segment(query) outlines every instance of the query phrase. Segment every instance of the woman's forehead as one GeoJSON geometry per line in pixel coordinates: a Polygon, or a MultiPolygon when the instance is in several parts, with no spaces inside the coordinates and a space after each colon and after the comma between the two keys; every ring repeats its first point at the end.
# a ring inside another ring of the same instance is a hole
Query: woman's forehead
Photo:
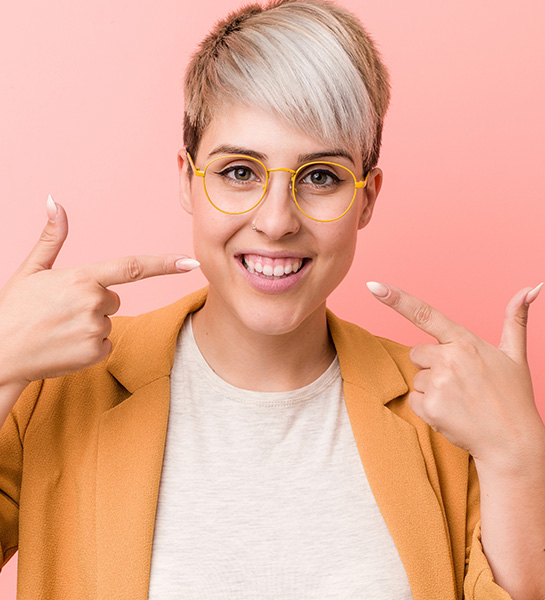
{"type": "Polygon", "coordinates": [[[247,154],[263,161],[267,161],[282,156],[286,156],[302,162],[323,156],[342,157],[346,160],[356,162],[357,154],[350,145],[316,138],[290,124],[288,120],[263,109],[234,104],[229,104],[214,112],[211,120],[203,134],[199,150],[199,159],[206,160],[221,154],[247,154]]]}

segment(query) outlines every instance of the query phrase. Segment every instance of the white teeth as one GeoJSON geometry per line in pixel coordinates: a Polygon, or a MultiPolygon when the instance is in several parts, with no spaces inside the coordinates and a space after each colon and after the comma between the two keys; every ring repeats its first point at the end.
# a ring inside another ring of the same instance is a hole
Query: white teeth
{"type": "Polygon", "coordinates": [[[294,274],[301,269],[303,261],[300,259],[290,264],[284,266],[282,265],[277,265],[273,266],[269,264],[263,265],[259,262],[254,262],[243,257],[243,264],[250,273],[255,274],[259,274],[265,277],[270,277],[279,278],[293,273],[294,274]]]}

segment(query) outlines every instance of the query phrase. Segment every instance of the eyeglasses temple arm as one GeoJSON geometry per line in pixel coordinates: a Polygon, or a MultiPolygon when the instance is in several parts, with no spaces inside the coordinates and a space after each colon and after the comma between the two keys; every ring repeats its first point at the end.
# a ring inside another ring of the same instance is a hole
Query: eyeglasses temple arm
{"type": "Polygon", "coordinates": [[[359,182],[356,182],[355,187],[358,189],[364,188],[366,185],[370,172],[371,171],[369,171],[363,180],[359,182]]]}
{"type": "Polygon", "coordinates": [[[188,158],[192,169],[195,175],[200,177],[204,177],[204,171],[198,169],[195,165],[191,156],[189,152],[186,152],[188,158]]]}

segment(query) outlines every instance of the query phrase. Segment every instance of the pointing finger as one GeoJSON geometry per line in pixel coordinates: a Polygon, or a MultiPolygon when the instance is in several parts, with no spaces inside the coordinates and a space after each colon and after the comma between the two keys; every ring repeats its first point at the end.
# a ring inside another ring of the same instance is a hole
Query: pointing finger
{"type": "Polygon", "coordinates": [[[66,213],[64,209],[60,204],[56,204],[50,195],[47,202],[48,221],[42,232],[40,238],[21,266],[21,271],[29,274],[44,270],[51,269],[59,253],[68,234],[68,221],[66,213]]]}
{"type": "Polygon", "coordinates": [[[83,268],[88,276],[104,287],[131,282],[152,277],[169,274],[176,274],[189,271],[199,266],[197,261],[184,256],[176,255],[142,255],[140,256],[131,256],[88,265],[83,268]]]}
{"type": "Polygon", "coordinates": [[[456,323],[430,305],[400,289],[393,286],[375,282],[368,282],[367,286],[374,295],[385,304],[391,307],[418,327],[433,336],[441,343],[448,343],[465,336],[469,333],[467,329],[456,323]]]}
{"type": "Polygon", "coordinates": [[[532,289],[528,287],[521,290],[514,295],[509,302],[506,308],[504,321],[499,348],[515,360],[519,359],[526,360],[527,330],[527,326],[529,305],[538,295],[543,285],[543,283],[532,289]]]}

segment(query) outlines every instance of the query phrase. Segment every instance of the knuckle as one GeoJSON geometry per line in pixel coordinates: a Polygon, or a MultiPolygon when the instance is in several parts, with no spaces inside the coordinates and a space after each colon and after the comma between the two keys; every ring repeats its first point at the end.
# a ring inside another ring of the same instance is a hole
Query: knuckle
{"type": "Polygon", "coordinates": [[[468,332],[463,336],[458,337],[458,346],[466,352],[479,353],[479,339],[474,333],[468,332]]]}
{"type": "Polygon", "coordinates": [[[524,328],[528,327],[527,326],[528,320],[528,311],[524,311],[526,312],[518,312],[513,315],[513,319],[515,323],[524,328]]]}
{"type": "Polygon", "coordinates": [[[104,342],[106,341],[101,338],[91,345],[87,353],[87,363],[89,367],[103,360],[110,352],[106,353],[105,346],[108,347],[104,342]]]}
{"type": "Polygon", "coordinates": [[[421,353],[423,349],[424,344],[417,344],[413,346],[412,346],[409,351],[409,358],[413,361],[418,361],[418,357],[421,353]]]}
{"type": "Polygon", "coordinates": [[[144,271],[143,266],[139,260],[135,257],[128,257],[122,265],[123,274],[127,280],[132,281],[140,280],[143,276],[144,271]]]}
{"type": "Polygon", "coordinates": [[[161,261],[161,271],[163,274],[167,274],[171,272],[172,268],[171,266],[172,262],[169,258],[165,257],[163,257],[161,261]]]}
{"type": "Polygon", "coordinates": [[[104,325],[102,322],[100,323],[93,319],[88,325],[86,329],[86,333],[88,338],[94,340],[100,337],[101,341],[103,338],[104,329],[104,325]]]}
{"type": "Polygon", "coordinates": [[[412,411],[425,422],[435,431],[439,430],[438,426],[441,422],[442,403],[440,401],[440,396],[434,394],[426,393],[425,394],[415,391],[414,391],[409,394],[408,399],[409,405],[412,411]]]}
{"type": "Polygon", "coordinates": [[[55,244],[57,241],[57,236],[55,232],[48,231],[48,229],[46,228],[42,230],[39,240],[41,243],[50,244],[55,244]]]}
{"type": "Polygon", "coordinates": [[[479,355],[479,349],[474,339],[468,338],[460,339],[458,343],[459,348],[463,353],[465,355],[475,356],[479,355]]]}
{"type": "Polygon", "coordinates": [[[388,297],[389,303],[392,307],[397,308],[401,305],[402,301],[402,296],[398,291],[394,290],[392,290],[390,296],[388,297]]]}
{"type": "Polygon", "coordinates": [[[432,324],[433,314],[433,310],[431,306],[425,303],[420,305],[416,311],[414,315],[414,319],[417,324],[425,326],[432,324]]]}
{"type": "Polygon", "coordinates": [[[112,324],[111,320],[107,317],[105,317],[104,320],[103,330],[102,332],[103,338],[107,338],[111,332],[112,328],[112,324]]]}
{"type": "Polygon", "coordinates": [[[113,346],[111,340],[107,338],[107,339],[103,340],[102,347],[101,349],[103,358],[106,358],[112,352],[113,346]]]}
{"type": "Polygon", "coordinates": [[[88,292],[85,296],[83,302],[83,307],[85,312],[93,315],[96,313],[102,313],[102,298],[100,294],[92,292],[88,292]]]}
{"type": "Polygon", "coordinates": [[[87,357],[87,366],[90,367],[98,363],[102,360],[103,360],[103,355],[101,350],[102,349],[97,347],[90,351],[87,357]]]}
{"type": "Polygon", "coordinates": [[[468,375],[470,370],[474,373],[484,367],[486,360],[486,346],[479,342],[477,337],[468,337],[459,340],[444,352],[442,359],[442,366],[449,370],[450,373],[459,376],[468,375]]]}
{"type": "Polygon", "coordinates": [[[457,359],[456,353],[452,352],[445,351],[440,354],[440,359],[437,364],[438,367],[447,370],[454,370],[458,362],[458,357],[457,359]]]}
{"type": "Polygon", "coordinates": [[[426,397],[422,403],[421,402],[420,411],[421,416],[434,430],[436,426],[440,419],[440,403],[432,397],[426,397]]]}
{"type": "Polygon", "coordinates": [[[432,378],[431,383],[434,390],[439,391],[446,389],[451,385],[453,371],[450,367],[445,369],[437,369],[432,378]]]}
{"type": "Polygon", "coordinates": [[[416,392],[417,391],[411,391],[408,396],[408,400],[411,402],[413,402],[417,399],[418,395],[416,392]]]}
{"type": "Polygon", "coordinates": [[[423,371],[419,371],[414,375],[413,380],[413,385],[415,389],[415,390],[419,390],[422,391],[425,379],[425,375],[423,371]]]}
{"type": "Polygon", "coordinates": [[[78,286],[88,284],[91,280],[91,278],[87,272],[84,268],[74,268],[67,271],[70,281],[73,285],[78,286]]]}
{"type": "Polygon", "coordinates": [[[121,301],[120,297],[117,293],[110,290],[108,290],[109,301],[111,307],[111,311],[110,315],[116,313],[119,309],[121,305],[121,301]]]}

